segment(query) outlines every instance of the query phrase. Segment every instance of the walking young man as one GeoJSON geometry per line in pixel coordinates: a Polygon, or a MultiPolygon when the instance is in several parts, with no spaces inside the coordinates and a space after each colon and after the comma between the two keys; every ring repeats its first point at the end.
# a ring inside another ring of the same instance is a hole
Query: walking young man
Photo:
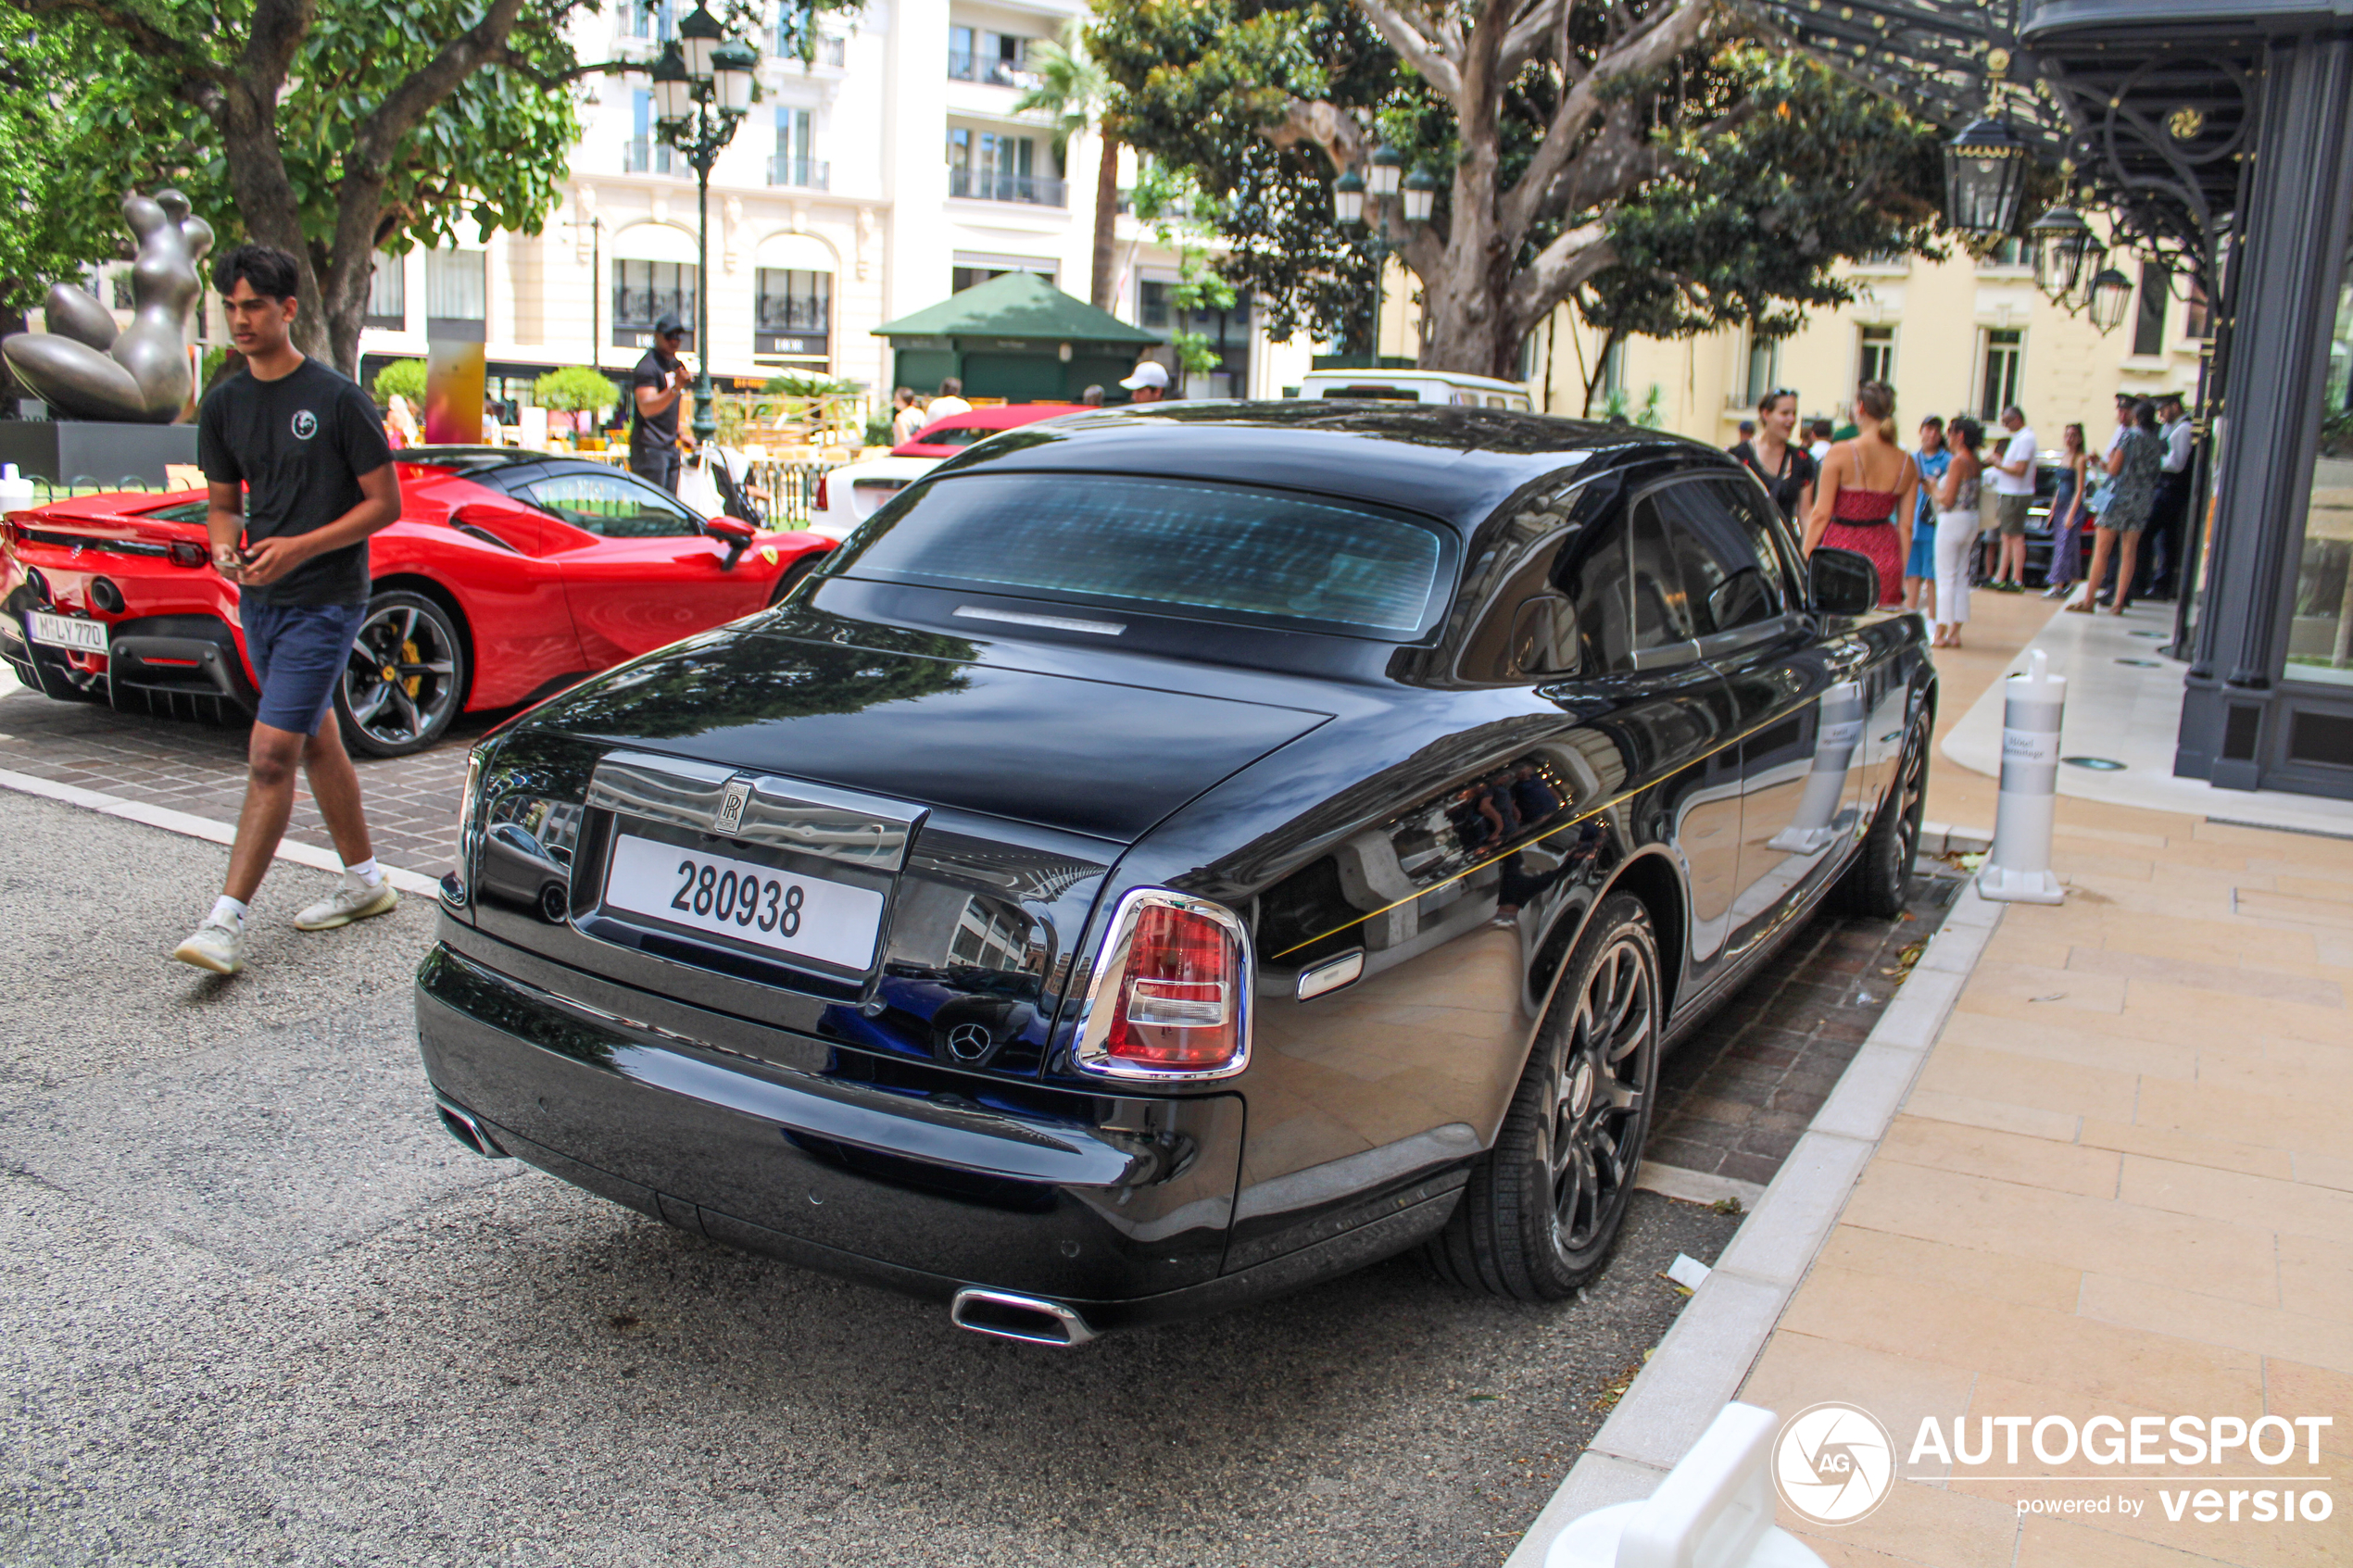
{"type": "Polygon", "coordinates": [[[294,349],[289,335],[297,309],[298,264],[283,250],[246,244],[221,257],[214,273],[232,336],[246,368],[208,393],[199,413],[198,457],[210,491],[208,523],[215,569],[240,587],[238,615],[261,696],[249,739],[249,776],[223,893],[201,925],[172,954],[178,960],[225,975],[241,970],[249,908],[288,823],[299,764],[346,869],[335,892],[295,917],[297,930],[325,930],[391,911],[399,899],[371,855],[356,771],[341,742],[332,705],[370,596],[368,537],[398,520],[400,506],[396,474],[377,409],[354,383],[294,349]]]}
{"type": "Polygon", "coordinates": [[[2020,408],[2012,404],[2002,410],[2001,424],[2009,435],[1999,456],[1986,465],[1987,486],[1996,497],[1999,554],[1992,585],[1996,592],[2018,593],[2024,590],[2027,519],[2036,488],[2037,440],[2020,408]]]}
{"type": "Polygon", "coordinates": [[[675,314],[664,313],[654,326],[655,342],[631,373],[633,414],[629,441],[629,470],[675,495],[679,487],[680,448],[692,449],[694,437],[681,430],[681,414],[693,401],[685,390],[689,377],[678,356],[686,330],[675,314]]]}

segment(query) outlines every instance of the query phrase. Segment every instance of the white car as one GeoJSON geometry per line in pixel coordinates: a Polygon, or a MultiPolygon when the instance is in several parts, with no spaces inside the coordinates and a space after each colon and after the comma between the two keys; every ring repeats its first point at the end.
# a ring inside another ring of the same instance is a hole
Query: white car
{"type": "Polygon", "coordinates": [[[905,487],[951,456],[1000,431],[1077,411],[1077,405],[1035,403],[982,407],[951,415],[924,427],[913,440],[895,446],[887,457],[837,466],[821,476],[807,529],[839,542],[905,487]]]}
{"type": "Polygon", "coordinates": [[[1302,398],[1319,399],[1415,402],[1462,407],[1482,407],[1529,412],[1534,408],[1528,388],[1519,383],[1461,373],[1415,370],[1319,370],[1302,377],[1299,394],[1302,398]]]}

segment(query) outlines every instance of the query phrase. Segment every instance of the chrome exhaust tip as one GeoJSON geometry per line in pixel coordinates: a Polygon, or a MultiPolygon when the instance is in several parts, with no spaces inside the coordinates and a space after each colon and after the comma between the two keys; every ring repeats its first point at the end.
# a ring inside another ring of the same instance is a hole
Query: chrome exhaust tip
{"type": "Polygon", "coordinates": [[[469,1112],[447,1098],[436,1097],[435,1106],[443,1125],[452,1136],[482,1157],[496,1160],[512,1158],[497,1143],[484,1125],[469,1112]]]}
{"type": "Polygon", "coordinates": [[[969,1287],[959,1290],[951,1301],[950,1319],[957,1326],[981,1335],[1020,1342],[1063,1348],[1076,1348],[1098,1337],[1078,1312],[1063,1304],[1046,1299],[996,1290],[969,1287]]]}

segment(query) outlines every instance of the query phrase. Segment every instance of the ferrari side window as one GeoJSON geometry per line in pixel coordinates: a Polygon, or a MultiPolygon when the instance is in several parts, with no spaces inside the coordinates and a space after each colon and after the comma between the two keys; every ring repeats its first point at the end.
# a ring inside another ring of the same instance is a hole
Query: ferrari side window
{"type": "Polygon", "coordinates": [[[562,521],[593,533],[610,538],[634,538],[695,536],[704,532],[701,524],[682,504],[648,485],[618,474],[564,473],[540,480],[525,487],[531,501],[562,521]]]}

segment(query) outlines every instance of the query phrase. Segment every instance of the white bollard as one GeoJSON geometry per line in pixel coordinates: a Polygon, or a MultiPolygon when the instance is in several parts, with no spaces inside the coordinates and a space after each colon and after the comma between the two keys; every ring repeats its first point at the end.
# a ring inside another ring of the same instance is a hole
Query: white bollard
{"type": "Polygon", "coordinates": [[[33,507],[35,498],[35,486],[30,479],[20,477],[16,464],[0,465],[0,514],[33,507]]]}
{"type": "Polygon", "coordinates": [[[1774,1524],[1775,1494],[1768,1465],[1779,1417],[1758,1407],[1735,1402],[1728,1404],[1648,1500],[1606,1506],[1572,1523],[1549,1549],[1544,1568],[1827,1568],[1821,1558],[1774,1524]]]}
{"type": "Polygon", "coordinates": [[[2066,678],[2049,673],[2045,651],[2033,651],[2028,671],[2007,678],[2001,771],[1994,843],[1976,881],[1981,896],[1991,900],[2058,904],[2065,891],[2049,867],[2066,678]]]}

